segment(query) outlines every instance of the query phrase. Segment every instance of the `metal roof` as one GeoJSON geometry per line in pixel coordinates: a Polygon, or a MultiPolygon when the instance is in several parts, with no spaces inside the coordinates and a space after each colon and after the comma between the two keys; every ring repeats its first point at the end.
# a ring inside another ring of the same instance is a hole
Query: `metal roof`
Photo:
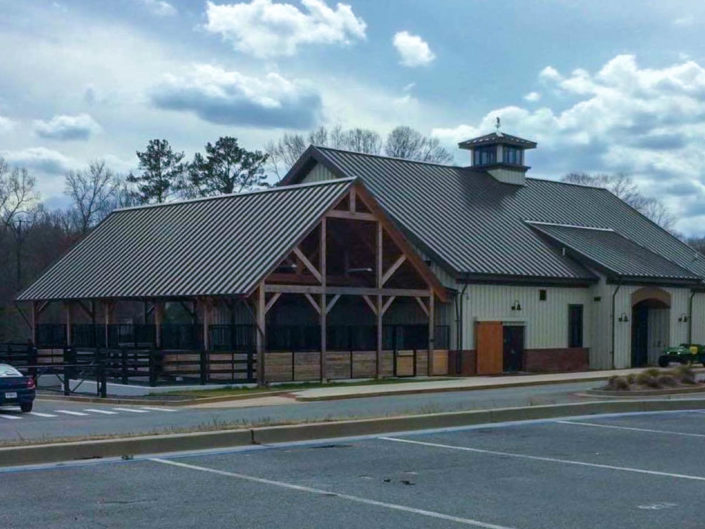
{"type": "Polygon", "coordinates": [[[237,295],[249,294],[267,273],[272,270],[316,224],[320,218],[352,185],[352,178],[302,186],[282,187],[247,193],[117,210],[110,214],[95,230],[18,296],[18,300],[46,300],[237,295]]]}
{"type": "Polygon", "coordinates": [[[611,229],[605,229],[544,223],[529,223],[533,227],[546,235],[561,247],[565,247],[577,254],[579,259],[586,259],[588,263],[606,272],[608,276],[625,279],[668,279],[698,281],[698,276],[663,257],[649,250],[611,229]]]}
{"type": "Polygon", "coordinates": [[[705,277],[705,258],[606,190],[600,188],[529,178],[523,186],[500,183],[489,174],[468,168],[412,161],[311,146],[286,176],[284,183],[293,184],[301,180],[314,163],[322,163],[338,177],[360,177],[387,212],[401,227],[413,242],[452,273],[477,279],[498,277],[511,280],[544,279],[563,281],[594,281],[597,277],[577,261],[562,254],[524,221],[530,220],[561,224],[615,229],[627,238],[700,277],[705,277]]]}
{"type": "Polygon", "coordinates": [[[503,144],[517,146],[526,149],[532,149],[537,147],[536,142],[507,134],[494,132],[485,135],[460,142],[458,146],[465,149],[478,147],[483,145],[496,144],[503,144]]]}

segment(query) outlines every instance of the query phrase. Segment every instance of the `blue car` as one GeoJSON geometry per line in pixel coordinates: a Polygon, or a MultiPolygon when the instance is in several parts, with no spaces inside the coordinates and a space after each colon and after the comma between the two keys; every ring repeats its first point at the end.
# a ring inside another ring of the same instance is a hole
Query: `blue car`
{"type": "Polygon", "coordinates": [[[8,364],[0,364],[0,406],[6,406],[10,405],[19,406],[22,412],[26,413],[31,411],[36,394],[36,387],[34,379],[23,375],[16,369],[8,364]]]}

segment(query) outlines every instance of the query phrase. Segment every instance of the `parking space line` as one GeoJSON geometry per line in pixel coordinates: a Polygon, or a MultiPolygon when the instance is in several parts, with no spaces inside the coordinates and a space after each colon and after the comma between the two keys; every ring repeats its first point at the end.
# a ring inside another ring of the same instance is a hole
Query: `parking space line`
{"type": "Polygon", "coordinates": [[[418,441],[407,439],[388,437],[379,437],[378,439],[395,442],[462,451],[484,454],[555,463],[629,472],[651,475],[700,481],[705,481],[705,477],[656,471],[629,467],[625,467],[571,460],[555,458],[543,456],[537,456],[515,453],[444,444],[418,441]]]}
{"type": "Polygon", "coordinates": [[[156,407],[151,407],[143,406],[140,408],[144,410],[155,411],[175,412],[178,410],[168,408],[156,407]]]}
{"type": "Polygon", "coordinates": [[[705,434],[670,431],[633,427],[629,427],[614,425],[609,425],[578,421],[571,421],[559,420],[554,422],[559,424],[574,425],[603,428],[625,430],[630,431],[652,433],[681,436],[705,438],[705,434]]]}
{"type": "Polygon", "coordinates": [[[29,412],[29,414],[34,416],[46,418],[53,418],[58,416],[54,414],[35,412],[29,412]]]}
{"type": "Polygon", "coordinates": [[[97,409],[85,409],[84,411],[101,414],[110,415],[114,415],[118,414],[118,412],[105,410],[97,409]]]}
{"type": "Polygon", "coordinates": [[[128,408],[119,408],[115,407],[117,408],[112,408],[113,410],[125,412],[138,413],[149,413],[149,411],[140,409],[128,408]]]}
{"type": "Polygon", "coordinates": [[[158,463],[211,473],[257,483],[323,496],[331,496],[362,504],[415,514],[432,518],[455,522],[460,524],[488,529],[511,529],[505,526],[487,523],[472,519],[453,516],[447,514],[390,503],[331,491],[304,486],[247,475],[183,463],[175,461],[157,458],[150,458],[149,460],[158,463]]]}
{"type": "Polygon", "coordinates": [[[64,414],[76,416],[87,416],[88,414],[86,413],[73,411],[67,410],[55,410],[54,409],[55,413],[59,413],[64,414]]]}
{"type": "Polygon", "coordinates": [[[8,415],[0,414],[0,418],[11,420],[21,419],[23,417],[19,416],[13,415],[8,415]]]}

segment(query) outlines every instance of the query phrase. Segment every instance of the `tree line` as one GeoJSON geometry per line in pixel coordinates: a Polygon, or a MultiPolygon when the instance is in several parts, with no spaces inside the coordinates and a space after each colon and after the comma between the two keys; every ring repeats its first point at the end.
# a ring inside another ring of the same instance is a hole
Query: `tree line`
{"type": "MultiPolygon", "coordinates": [[[[27,337],[27,329],[13,301],[16,295],[116,208],[235,193],[278,183],[310,144],[360,152],[441,164],[451,163],[454,157],[437,140],[405,126],[396,127],[384,138],[372,130],[357,128],[347,129],[338,126],[330,128],[321,127],[306,134],[285,134],[276,141],[269,142],[262,151],[250,151],[241,146],[236,138],[228,136],[221,137],[187,160],[184,152],[174,149],[166,139],[153,139],[137,154],[137,169],[127,174],[118,174],[103,160],[92,161],[84,169],[68,171],[64,176],[64,191],[67,207],[50,209],[44,205],[34,175],[24,167],[12,167],[0,157],[0,273],[4,279],[0,284],[0,342],[27,337]]],[[[605,187],[656,223],[673,232],[675,218],[661,201],[643,195],[632,178],[624,174],[608,175],[604,174],[568,173],[562,181],[605,187]]],[[[686,240],[698,250],[705,250],[705,237],[686,240]]]]}

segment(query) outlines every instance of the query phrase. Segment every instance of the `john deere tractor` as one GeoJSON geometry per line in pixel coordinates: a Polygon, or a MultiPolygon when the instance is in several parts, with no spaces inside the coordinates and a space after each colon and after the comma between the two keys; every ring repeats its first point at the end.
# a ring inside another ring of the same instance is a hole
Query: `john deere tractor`
{"type": "Polygon", "coordinates": [[[659,358],[658,363],[660,367],[667,367],[672,362],[688,365],[696,363],[702,363],[705,367],[705,345],[699,344],[681,344],[680,346],[667,348],[659,358]]]}

